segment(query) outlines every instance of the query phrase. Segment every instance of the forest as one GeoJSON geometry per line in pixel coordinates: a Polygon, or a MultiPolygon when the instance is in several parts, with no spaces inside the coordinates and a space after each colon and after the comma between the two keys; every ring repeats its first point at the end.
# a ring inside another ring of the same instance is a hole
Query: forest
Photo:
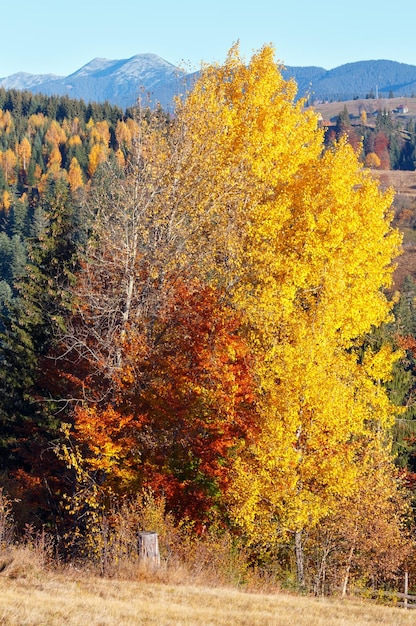
{"type": "Polygon", "coordinates": [[[340,110],[333,124],[326,125],[325,141],[327,145],[336,140],[341,136],[346,135],[353,148],[360,151],[360,157],[367,167],[384,170],[397,170],[414,171],[416,167],[416,128],[414,115],[410,115],[400,119],[386,104],[390,100],[384,100],[377,109],[375,115],[368,114],[365,107],[360,105],[361,112],[358,118],[349,113],[347,105],[339,103],[340,110]]]}
{"type": "Polygon", "coordinates": [[[357,140],[342,114],[334,134],[322,129],[317,115],[296,98],[296,83],[283,79],[272,48],[265,46],[245,64],[234,47],[223,66],[207,66],[185,99],[177,101],[174,115],[137,106],[124,111],[112,106],[0,89],[0,507],[12,513],[18,535],[30,529],[48,533],[60,558],[79,563],[101,563],[128,512],[144,502],[197,543],[206,537],[227,538],[235,551],[245,555],[247,570],[261,571],[277,582],[294,581],[295,588],[327,594],[357,584],[394,588],[405,570],[416,580],[415,544],[416,426],[416,284],[410,274],[398,288],[391,279],[402,238],[396,223],[393,190],[382,190],[371,169],[378,166],[414,169],[414,142],[395,149],[388,115],[381,113],[375,128],[357,140]]]}

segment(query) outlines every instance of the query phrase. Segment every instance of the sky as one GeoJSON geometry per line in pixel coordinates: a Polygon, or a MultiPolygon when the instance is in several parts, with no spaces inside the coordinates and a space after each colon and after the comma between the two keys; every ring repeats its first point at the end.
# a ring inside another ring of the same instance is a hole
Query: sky
{"type": "Polygon", "coordinates": [[[96,57],[111,59],[126,59],[141,53],[153,53],[188,71],[198,70],[202,63],[222,63],[232,45],[238,41],[241,53],[246,60],[265,44],[272,44],[276,51],[276,59],[287,66],[317,66],[330,69],[346,63],[364,60],[384,59],[416,65],[416,2],[409,0],[398,2],[369,2],[365,0],[348,0],[344,2],[316,0],[210,0],[205,2],[178,0],[37,0],[7,0],[1,10],[0,51],[0,78],[21,71],[37,74],[51,73],[64,76],[71,74],[96,57]]]}

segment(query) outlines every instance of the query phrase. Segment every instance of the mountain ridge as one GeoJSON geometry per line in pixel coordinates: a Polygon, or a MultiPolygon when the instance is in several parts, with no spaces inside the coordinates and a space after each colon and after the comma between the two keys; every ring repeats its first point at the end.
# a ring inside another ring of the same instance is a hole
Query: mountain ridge
{"type": "MultiPolygon", "coordinates": [[[[416,66],[388,60],[370,60],[348,63],[325,71],[315,79],[314,89],[317,96],[332,96],[345,94],[345,99],[350,99],[356,97],[364,97],[370,92],[376,92],[386,95],[390,92],[395,92],[396,96],[409,95],[416,90],[416,66]]],[[[296,67],[293,71],[296,75],[296,67]]]]}
{"type": "Polygon", "coordinates": [[[134,105],[141,94],[145,93],[150,105],[155,106],[158,102],[163,107],[168,109],[172,108],[173,97],[182,91],[179,86],[186,73],[177,67],[153,53],[137,54],[127,59],[108,59],[96,57],[72,73],[67,76],[57,76],[53,74],[35,75],[22,72],[0,79],[0,86],[9,89],[27,90],[47,95],[68,96],[72,98],[82,99],[87,102],[102,102],[106,101],[124,108],[134,105]]]}
{"type": "MultiPolygon", "coordinates": [[[[48,95],[68,96],[90,102],[102,102],[106,101],[124,108],[134,105],[139,97],[145,94],[151,107],[158,103],[167,110],[173,109],[173,97],[185,93],[198,72],[189,73],[153,53],[141,53],[126,59],[109,59],[96,57],[66,77],[53,74],[31,74],[24,72],[19,72],[0,79],[0,86],[9,89],[27,90],[48,95]]],[[[285,79],[294,78],[298,86],[298,96],[306,96],[319,100],[332,99],[347,100],[360,97],[367,97],[370,93],[384,95],[393,93],[397,96],[412,96],[416,91],[416,66],[383,59],[347,63],[328,70],[318,66],[282,66],[282,73],[285,79]]]]}

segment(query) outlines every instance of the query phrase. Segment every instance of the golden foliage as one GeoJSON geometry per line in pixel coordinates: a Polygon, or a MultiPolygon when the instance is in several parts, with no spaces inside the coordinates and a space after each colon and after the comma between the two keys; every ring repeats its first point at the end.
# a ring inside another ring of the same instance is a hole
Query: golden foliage
{"type": "Polygon", "coordinates": [[[43,114],[44,113],[36,113],[38,114],[33,114],[29,117],[28,122],[28,131],[30,136],[36,135],[36,131],[46,125],[48,120],[47,119],[43,114]]]}
{"type": "Polygon", "coordinates": [[[107,160],[108,149],[104,143],[94,143],[91,148],[89,156],[89,161],[88,172],[90,176],[93,176],[99,164],[103,163],[107,160]]]}
{"type": "Polygon", "coordinates": [[[55,120],[51,120],[48,128],[45,134],[45,142],[54,145],[52,146],[57,146],[61,144],[65,144],[67,140],[67,137],[63,128],[59,123],[59,122],[55,120]]]}
{"type": "Polygon", "coordinates": [[[7,111],[0,110],[0,129],[5,133],[3,134],[8,134],[12,132],[14,128],[14,123],[10,111],[6,110],[7,111]]]}
{"type": "Polygon", "coordinates": [[[377,183],[362,169],[355,152],[345,139],[323,154],[322,135],[315,114],[304,110],[302,101],[295,102],[296,84],[283,79],[271,48],[266,46],[245,65],[234,47],[223,67],[206,67],[186,101],[178,103],[175,127],[178,159],[175,174],[181,199],[189,196],[188,211],[198,223],[199,244],[205,247],[203,262],[210,277],[227,291],[230,303],[244,314],[260,392],[261,435],[246,446],[246,452],[236,462],[233,491],[235,519],[254,541],[284,539],[287,533],[317,524],[340,494],[353,493],[358,468],[354,462],[357,439],[371,436],[371,425],[390,426],[394,412],[379,381],[386,378],[394,356],[370,354],[361,363],[354,349],[362,335],[388,318],[390,307],[381,290],[391,284],[391,259],[398,254],[400,237],[390,228],[392,192],[381,193],[377,183]]]}
{"type": "Polygon", "coordinates": [[[73,147],[80,146],[82,145],[82,141],[80,136],[78,135],[80,134],[75,134],[71,136],[70,136],[67,142],[67,144],[69,148],[73,147]]]}
{"type": "Polygon", "coordinates": [[[84,185],[81,168],[77,159],[74,156],[71,161],[68,173],[68,179],[70,187],[72,192],[74,192],[78,189],[82,188],[84,185]]]}
{"type": "Polygon", "coordinates": [[[108,147],[110,140],[110,134],[108,122],[105,120],[99,121],[94,123],[91,127],[90,132],[90,140],[92,144],[102,144],[106,147],[108,147]]]}
{"type": "Polygon", "coordinates": [[[378,155],[374,152],[371,152],[366,155],[365,162],[365,166],[369,168],[379,168],[381,164],[381,161],[378,155]]]}
{"type": "Polygon", "coordinates": [[[21,166],[24,171],[26,171],[28,167],[32,149],[31,150],[31,145],[27,137],[24,137],[16,149],[17,155],[19,157],[21,166]]]}
{"type": "Polygon", "coordinates": [[[17,159],[16,155],[13,150],[9,148],[4,152],[0,152],[0,166],[3,170],[5,178],[8,184],[11,185],[15,183],[17,179],[16,167],[17,163],[17,159]]]}
{"type": "Polygon", "coordinates": [[[12,197],[9,191],[8,190],[4,190],[2,194],[0,206],[4,212],[8,212],[11,206],[12,202],[12,197]]]}

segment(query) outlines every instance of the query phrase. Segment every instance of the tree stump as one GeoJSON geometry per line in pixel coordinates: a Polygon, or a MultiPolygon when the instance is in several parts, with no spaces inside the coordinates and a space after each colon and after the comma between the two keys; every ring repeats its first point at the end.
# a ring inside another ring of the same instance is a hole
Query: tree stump
{"type": "Polygon", "coordinates": [[[158,534],[155,532],[147,532],[141,531],[138,536],[138,553],[140,561],[152,568],[158,568],[160,565],[160,557],[158,541],[158,534]]]}

